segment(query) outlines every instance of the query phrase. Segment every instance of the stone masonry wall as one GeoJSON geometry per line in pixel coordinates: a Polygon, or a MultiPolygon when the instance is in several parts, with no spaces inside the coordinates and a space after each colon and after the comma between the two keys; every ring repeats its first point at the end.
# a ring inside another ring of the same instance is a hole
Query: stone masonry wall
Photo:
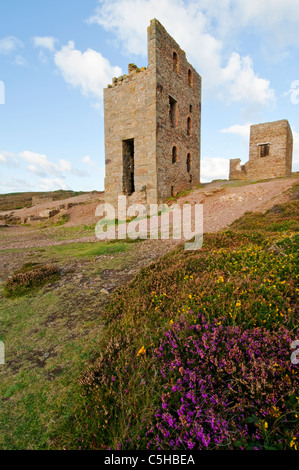
{"type": "Polygon", "coordinates": [[[157,20],[152,20],[149,30],[149,44],[155,47],[155,61],[157,73],[157,160],[158,182],[158,194],[160,202],[186,188],[193,188],[200,183],[200,158],[201,104],[201,78],[194,68],[188,63],[185,53],[157,20]],[[176,102],[175,123],[171,121],[169,113],[170,109],[169,97],[176,102]],[[189,135],[187,135],[187,123],[188,117],[191,122],[189,135]],[[173,159],[173,150],[175,146],[177,156],[173,159]],[[187,168],[187,157],[189,153],[189,164],[190,168],[187,168]],[[175,52],[176,62],[174,63],[173,56],[175,52]]]}
{"type": "Polygon", "coordinates": [[[230,161],[230,179],[250,179],[273,178],[286,176],[290,176],[292,171],[292,164],[293,142],[292,132],[289,124],[287,120],[274,121],[276,122],[259,124],[251,126],[250,131],[250,144],[249,161],[242,167],[238,168],[238,163],[236,159],[230,161]]]}
{"type": "Polygon", "coordinates": [[[156,96],[156,80],[154,68],[150,67],[141,71],[133,70],[130,75],[113,80],[113,87],[104,89],[105,151],[106,174],[105,179],[105,201],[116,206],[118,195],[123,194],[123,140],[134,139],[135,191],[141,193],[145,185],[147,191],[155,196],[157,188],[156,167],[156,108],[155,104],[156,96]]]}
{"type": "Polygon", "coordinates": [[[229,179],[232,180],[246,180],[247,178],[246,170],[245,169],[245,165],[241,165],[241,159],[237,158],[238,159],[232,159],[230,160],[229,179]]]}
{"type": "MultiPolygon", "coordinates": [[[[124,141],[134,140],[134,174],[135,192],[127,196],[128,204],[135,202],[160,203],[180,190],[198,185],[200,181],[200,128],[201,106],[201,79],[193,67],[187,62],[185,54],[158,21],[153,19],[148,29],[148,67],[140,69],[133,64],[129,64],[128,74],[114,79],[104,92],[105,150],[106,167],[105,188],[105,201],[112,204],[116,207],[118,195],[128,192],[130,169],[124,167],[124,141]],[[175,123],[172,127],[170,116],[170,100],[176,104],[175,123]],[[173,70],[173,52],[177,53],[177,70],[173,70]],[[189,136],[187,130],[187,121],[189,117],[189,136]]],[[[130,154],[130,143],[127,150],[130,154]]]]}

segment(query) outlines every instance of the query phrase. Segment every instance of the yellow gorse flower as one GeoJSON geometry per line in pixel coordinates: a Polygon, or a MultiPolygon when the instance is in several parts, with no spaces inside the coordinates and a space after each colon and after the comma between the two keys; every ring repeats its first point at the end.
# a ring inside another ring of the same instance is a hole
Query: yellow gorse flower
{"type": "Polygon", "coordinates": [[[290,448],[294,447],[295,450],[297,450],[296,437],[294,437],[290,443],[290,448]]]}
{"type": "Polygon", "coordinates": [[[142,346],[142,348],[138,351],[137,356],[144,355],[146,354],[146,350],[144,346],[142,346]]]}
{"type": "Polygon", "coordinates": [[[273,417],[274,417],[278,418],[281,414],[278,408],[274,406],[273,405],[272,412],[273,417]]]}

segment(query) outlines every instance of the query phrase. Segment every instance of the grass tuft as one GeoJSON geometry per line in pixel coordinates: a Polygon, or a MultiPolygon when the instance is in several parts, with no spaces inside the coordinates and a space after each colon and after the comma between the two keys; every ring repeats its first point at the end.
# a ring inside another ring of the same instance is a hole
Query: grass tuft
{"type": "Polygon", "coordinates": [[[58,221],[54,224],[55,227],[60,226],[62,226],[67,223],[70,219],[70,215],[68,214],[62,214],[62,215],[58,221]]]}
{"type": "Polygon", "coordinates": [[[40,287],[48,283],[56,281],[60,278],[60,271],[57,266],[47,265],[41,266],[37,264],[33,263],[28,263],[6,281],[4,288],[4,295],[7,297],[13,298],[27,294],[40,287]]]}

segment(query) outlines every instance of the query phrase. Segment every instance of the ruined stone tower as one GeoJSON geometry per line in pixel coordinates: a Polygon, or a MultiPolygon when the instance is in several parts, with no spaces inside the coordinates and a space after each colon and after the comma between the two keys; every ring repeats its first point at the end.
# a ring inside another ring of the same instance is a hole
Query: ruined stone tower
{"type": "Polygon", "coordinates": [[[240,165],[241,159],[234,159],[230,160],[230,170],[229,179],[241,179],[243,180],[250,179],[273,178],[286,176],[290,176],[292,171],[293,136],[288,120],[281,120],[274,122],[252,125],[250,129],[250,142],[249,161],[244,165],[240,165]]]}
{"type": "Polygon", "coordinates": [[[200,139],[201,117],[201,77],[187,61],[185,53],[157,20],[153,18],[148,29],[148,67],[140,69],[133,64],[129,64],[128,75],[113,79],[112,85],[104,90],[105,146],[106,171],[105,182],[105,201],[116,206],[118,195],[127,194],[128,204],[139,202],[145,204],[161,203],[167,198],[186,188],[192,188],[200,184],[200,139]]]}

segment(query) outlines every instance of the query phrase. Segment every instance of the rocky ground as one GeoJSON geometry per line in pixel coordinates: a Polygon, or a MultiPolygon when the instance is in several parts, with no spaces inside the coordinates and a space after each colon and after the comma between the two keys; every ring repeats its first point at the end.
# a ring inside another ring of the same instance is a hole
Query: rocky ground
{"type": "MultiPolygon", "coordinates": [[[[46,210],[58,210],[61,206],[60,212],[43,224],[35,222],[24,225],[0,225],[0,255],[1,259],[0,276],[0,281],[3,281],[24,263],[32,259],[36,261],[43,258],[48,262],[51,258],[51,253],[41,251],[51,247],[76,243],[98,243],[93,226],[100,220],[95,215],[96,207],[104,201],[102,193],[90,193],[68,199],[9,212],[15,218],[34,217],[46,210]],[[60,226],[55,225],[63,213],[68,215],[67,222],[60,226]]],[[[181,205],[188,203],[203,203],[204,217],[204,233],[215,232],[225,228],[248,211],[264,212],[276,204],[287,201],[289,197],[288,190],[299,180],[295,177],[250,184],[222,181],[212,182],[174,201],[181,205]]],[[[180,242],[176,240],[146,240],[141,243],[133,244],[130,248],[130,260],[124,269],[120,265],[120,272],[115,271],[115,265],[110,273],[100,282],[93,276],[86,280],[83,275],[78,279],[72,272],[75,264],[75,273],[81,273],[82,267],[78,261],[65,261],[66,269],[70,274],[63,278],[63,282],[73,282],[84,287],[84,282],[93,287],[110,291],[109,286],[115,287],[129,280],[144,266],[152,262],[172,249],[180,242]]],[[[117,265],[119,255],[103,255],[98,257],[100,263],[108,266],[110,262],[117,265]]],[[[6,214],[7,212],[0,212],[0,217],[6,214]]]]}
{"type": "MultiPolygon", "coordinates": [[[[8,212],[0,212],[0,250],[51,246],[76,242],[97,242],[94,232],[93,227],[99,220],[95,215],[96,206],[104,202],[104,193],[90,193],[63,200],[8,212]],[[8,224],[4,219],[8,216],[18,220],[29,221],[24,225],[8,224]],[[30,219],[38,218],[47,211],[59,211],[53,217],[30,221],[30,219]],[[91,227],[89,231],[85,229],[84,234],[80,230],[72,232],[70,229],[81,226],[91,227]],[[63,216],[67,216],[63,226],[55,226],[63,216]],[[62,236],[69,229],[69,240],[62,236]]],[[[246,184],[237,182],[215,181],[173,201],[181,205],[188,203],[192,204],[197,203],[203,204],[204,216],[204,233],[219,231],[226,227],[239,218],[247,211],[265,212],[275,204],[285,202],[288,198],[288,190],[298,181],[298,177],[284,178],[263,182],[246,184]]],[[[154,247],[153,241],[148,241],[154,247]]]]}

